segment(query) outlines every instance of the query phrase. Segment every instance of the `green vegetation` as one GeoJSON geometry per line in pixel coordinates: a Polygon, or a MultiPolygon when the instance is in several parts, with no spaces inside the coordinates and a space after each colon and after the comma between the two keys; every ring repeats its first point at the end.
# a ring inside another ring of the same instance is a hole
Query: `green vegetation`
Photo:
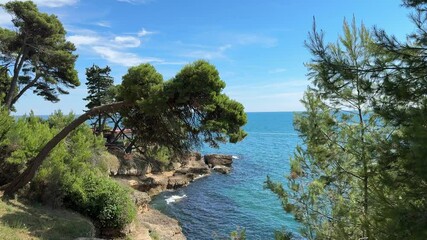
{"type": "Polygon", "coordinates": [[[89,96],[84,99],[89,101],[87,111],[79,117],[56,112],[45,121],[33,115],[15,120],[9,115],[14,105],[27,90],[32,89],[34,93],[54,102],[59,100],[58,95],[67,93],[64,87],[72,88],[79,85],[74,64],[77,56],[73,55],[74,45],[65,40],[65,32],[61,23],[56,16],[40,13],[36,5],[30,1],[23,2],[13,1],[0,5],[12,16],[16,31],[0,28],[0,82],[0,88],[5,90],[0,100],[3,107],[0,112],[0,184],[4,194],[3,199],[11,198],[17,193],[29,199],[57,207],[66,207],[77,211],[91,218],[97,227],[122,229],[134,219],[136,212],[128,190],[109,178],[106,172],[109,158],[105,148],[105,140],[83,123],[89,118],[98,117],[98,130],[102,129],[109,114],[120,115],[113,132],[123,119],[124,126],[132,130],[133,139],[129,139],[128,150],[134,147],[142,153],[147,153],[147,158],[156,158],[165,163],[170,157],[185,154],[203,142],[216,147],[221,143],[230,142],[234,143],[243,139],[247,134],[241,128],[247,122],[243,106],[222,93],[225,85],[214,66],[205,61],[197,61],[186,66],[171,80],[165,81],[151,64],[143,64],[130,68],[123,78],[122,84],[114,87],[109,68],[100,68],[95,65],[87,69],[89,96]]]}
{"type": "MultiPolygon", "coordinates": [[[[113,78],[109,75],[111,71],[110,67],[101,68],[97,65],[93,65],[92,67],[86,69],[87,82],[86,83],[88,90],[88,96],[84,100],[88,101],[86,106],[88,109],[112,102],[111,95],[109,90],[113,87],[114,82],[113,78]]],[[[103,129],[108,118],[100,113],[95,120],[94,127],[101,133],[103,129]]]]}
{"type": "Polygon", "coordinates": [[[68,211],[56,209],[35,205],[26,204],[13,200],[14,201],[2,202],[0,200],[0,239],[7,240],[52,239],[74,239],[80,237],[95,237],[95,229],[92,223],[88,220],[77,214],[68,211]]]}
{"type": "MultiPolygon", "coordinates": [[[[107,164],[104,159],[96,156],[104,156],[108,154],[105,149],[103,139],[93,135],[91,129],[86,125],[82,125],[65,138],[60,144],[56,146],[52,153],[41,167],[28,188],[23,190],[23,194],[29,198],[55,207],[64,206],[77,211],[91,218],[101,228],[122,228],[133,220],[136,212],[127,190],[110,178],[104,168],[107,164]]],[[[9,143],[3,147],[15,146],[10,151],[8,158],[2,159],[2,169],[14,169],[13,172],[3,174],[9,178],[13,178],[23,171],[29,159],[36,154],[43,145],[57,132],[74,119],[74,115],[64,115],[59,111],[44,121],[34,116],[19,118],[15,123],[11,123],[6,131],[5,138],[9,143]]],[[[0,184],[7,183],[7,179],[0,184]]],[[[7,112],[2,113],[7,117],[7,112]]]]}
{"type": "Polygon", "coordinates": [[[302,223],[300,231],[301,235],[308,239],[427,239],[427,222],[425,218],[427,211],[427,203],[425,199],[427,182],[425,143],[427,139],[426,114],[427,106],[426,61],[425,57],[427,34],[427,1],[408,1],[405,4],[416,9],[412,19],[418,30],[403,44],[381,30],[375,29],[370,33],[363,25],[357,29],[354,19],[351,25],[344,23],[344,35],[335,43],[324,43],[323,33],[314,28],[306,45],[313,55],[312,59],[307,65],[313,86],[307,90],[302,101],[306,109],[304,113],[297,114],[294,125],[304,143],[297,147],[291,162],[291,171],[287,178],[287,187],[268,178],[265,186],[278,195],[285,211],[294,215],[296,220],[302,223]]]}
{"type": "Polygon", "coordinates": [[[73,54],[75,47],[72,43],[66,41],[65,36],[66,33],[61,23],[56,16],[40,13],[36,5],[30,1],[12,1],[1,5],[7,12],[13,16],[13,23],[17,30],[13,31],[5,28],[0,28],[0,45],[2,69],[7,69],[11,76],[5,70],[0,79],[2,82],[7,81],[8,85],[6,89],[4,98],[0,100],[5,107],[10,110],[23,94],[30,89],[36,94],[49,101],[55,102],[59,101],[58,94],[67,94],[66,88],[73,88],[80,85],[77,75],[77,72],[74,67],[77,56],[73,54]]]}

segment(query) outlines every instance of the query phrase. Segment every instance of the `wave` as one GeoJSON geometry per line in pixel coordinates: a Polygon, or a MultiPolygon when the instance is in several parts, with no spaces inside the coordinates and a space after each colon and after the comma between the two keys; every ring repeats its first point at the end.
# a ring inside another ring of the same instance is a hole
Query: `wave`
{"type": "Polygon", "coordinates": [[[232,159],[239,159],[239,157],[238,156],[234,156],[233,154],[232,159]]]}
{"type": "Polygon", "coordinates": [[[166,203],[168,204],[176,202],[182,200],[182,199],[188,197],[185,194],[181,196],[177,195],[173,195],[165,199],[166,203]]]}
{"type": "Polygon", "coordinates": [[[193,180],[197,180],[204,177],[208,176],[208,174],[200,174],[193,179],[193,180]]]}

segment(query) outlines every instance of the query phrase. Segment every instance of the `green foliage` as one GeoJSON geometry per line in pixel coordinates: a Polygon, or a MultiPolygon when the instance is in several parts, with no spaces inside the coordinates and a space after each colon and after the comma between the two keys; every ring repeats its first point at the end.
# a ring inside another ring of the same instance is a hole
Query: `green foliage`
{"type": "MultiPolygon", "coordinates": [[[[87,80],[86,84],[88,89],[88,96],[82,100],[88,101],[88,104],[85,106],[89,109],[109,103],[113,102],[112,92],[111,88],[113,88],[114,80],[109,74],[111,70],[107,65],[104,69],[94,64],[91,68],[87,68],[86,71],[87,80]]],[[[99,131],[103,130],[107,120],[107,117],[100,113],[96,118],[94,123],[95,127],[99,131]]]]}
{"type": "MultiPolygon", "coordinates": [[[[29,187],[27,194],[32,198],[54,206],[66,206],[90,217],[102,227],[121,228],[132,221],[135,216],[135,207],[130,198],[129,192],[120,185],[109,178],[104,168],[106,164],[98,156],[105,156],[104,140],[100,137],[94,136],[91,129],[86,125],[81,125],[56,147],[41,167],[29,187]]],[[[7,173],[10,179],[24,169],[27,163],[53,135],[69,124],[76,117],[72,114],[64,116],[61,112],[57,112],[44,121],[37,117],[33,116],[19,118],[7,134],[10,146],[14,146],[14,150],[6,160],[7,164],[14,166],[17,172],[11,172],[7,173]]]]}
{"type": "Polygon", "coordinates": [[[344,20],[343,35],[336,44],[325,44],[322,33],[314,29],[307,46],[314,57],[307,65],[314,87],[306,91],[302,101],[307,111],[296,115],[293,124],[304,144],[297,147],[291,162],[291,173],[287,176],[288,183],[286,187],[267,179],[266,186],[280,197],[284,210],[294,215],[296,220],[302,223],[301,235],[308,239],[344,239],[373,237],[372,219],[375,214],[376,201],[373,192],[380,184],[376,176],[378,161],[378,145],[386,135],[389,129],[373,111],[372,100],[377,97],[375,89],[378,79],[369,71],[376,48],[368,32],[363,25],[358,30],[354,20],[351,26],[344,20]]]}
{"type": "Polygon", "coordinates": [[[158,73],[152,65],[148,64],[141,64],[141,65],[129,68],[127,74],[123,75],[123,79],[119,93],[122,99],[132,102],[136,102],[146,100],[154,95],[158,91],[162,89],[163,79],[162,75],[158,73]]]}
{"type": "Polygon", "coordinates": [[[131,108],[123,110],[121,114],[125,117],[125,126],[132,129],[139,146],[145,146],[149,148],[157,145],[168,148],[172,153],[179,153],[186,152],[204,142],[216,148],[220,142],[236,142],[241,140],[247,135],[241,128],[247,121],[243,106],[239,103],[230,99],[221,92],[225,86],[214,66],[204,61],[197,61],[186,66],[173,78],[167,82],[163,82],[162,77],[151,65],[145,64],[131,68],[123,78],[123,82],[119,92],[120,98],[137,104],[131,108]]]}
{"type": "Polygon", "coordinates": [[[65,188],[67,192],[67,204],[68,206],[81,212],[98,222],[102,228],[116,228],[120,229],[130,223],[136,215],[135,207],[129,196],[129,191],[124,188],[114,181],[106,177],[102,177],[90,171],[89,173],[79,179],[70,186],[66,186],[65,188]]]}
{"type": "Polygon", "coordinates": [[[9,114],[7,110],[3,108],[0,108],[0,186],[10,181],[12,177],[10,173],[16,172],[16,166],[12,166],[7,162],[7,158],[11,156],[10,155],[13,150],[9,140],[8,135],[10,134],[10,130],[13,128],[14,122],[13,118],[9,114]]]}
{"type": "Polygon", "coordinates": [[[274,233],[274,239],[277,240],[289,240],[296,239],[295,235],[294,234],[290,232],[285,229],[281,230],[276,230],[274,233]]]}
{"type": "Polygon", "coordinates": [[[36,155],[40,149],[53,135],[53,134],[49,128],[42,120],[31,113],[28,117],[24,117],[20,118],[14,122],[9,121],[8,126],[9,131],[6,132],[5,137],[6,141],[4,146],[5,154],[1,164],[0,172],[2,172],[1,184],[7,183],[23,172],[27,164],[27,161],[36,155]]]}
{"type": "Polygon", "coordinates": [[[314,57],[308,65],[314,88],[306,91],[303,101],[306,112],[297,115],[294,121],[295,128],[299,132],[304,144],[296,148],[294,156],[291,160],[291,170],[286,187],[267,178],[266,186],[278,195],[286,212],[293,213],[297,220],[303,223],[301,234],[308,239],[350,239],[356,237],[375,239],[427,239],[426,226],[427,201],[424,197],[427,193],[427,167],[426,163],[427,151],[425,145],[427,138],[427,92],[426,75],[427,1],[407,0],[403,4],[416,10],[410,17],[416,26],[416,32],[408,36],[408,41],[403,43],[381,30],[375,29],[375,41],[371,38],[369,33],[363,26],[359,29],[344,22],[344,34],[336,44],[324,44],[322,33],[314,30],[307,45],[314,57]]]}
{"type": "MultiPolygon", "coordinates": [[[[8,69],[4,67],[0,66],[0,104],[2,107],[5,100],[6,94],[9,89],[8,88],[10,85],[11,79],[8,72],[7,71],[8,69]]],[[[2,58],[0,55],[0,59],[2,58]]],[[[1,39],[0,42],[2,41],[1,39]]],[[[1,32],[0,34],[1,36],[1,32]]]]}
{"type": "Polygon", "coordinates": [[[375,111],[387,120],[395,129],[384,143],[381,153],[380,163],[381,171],[381,181],[384,185],[377,197],[385,203],[379,208],[376,220],[377,227],[382,229],[380,237],[391,239],[427,239],[427,233],[427,201],[425,197],[427,193],[427,150],[426,146],[427,138],[427,86],[426,78],[427,74],[425,53],[427,49],[427,11],[427,2],[423,0],[407,0],[403,3],[414,10],[411,15],[411,19],[415,26],[415,32],[409,35],[406,42],[400,42],[395,38],[378,29],[375,31],[378,45],[387,59],[379,58],[376,65],[378,69],[375,73],[385,78],[381,89],[382,97],[375,102],[375,111]]]}
{"type": "Polygon", "coordinates": [[[91,68],[87,68],[86,71],[87,80],[86,84],[88,89],[88,96],[84,100],[88,101],[87,108],[90,109],[96,106],[99,106],[110,102],[108,98],[109,97],[108,90],[113,86],[114,82],[113,78],[108,74],[112,71],[109,67],[101,68],[94,64],[91,68]]]}
{"type": "Polygon", "coordinates": [[[0,49],[2,57],[0,59],[1,65],[9,69],[12,74],[12,79],[9,85],[4,104],[10,109],[23,93],[29,89],[33,89],[34,93],[43,97],[47,100],[55,102],[59,100],[58,94],[67,94],[66,88],[73,88],[80,85],[74,66],[77,56],[73,54],[75,47],[71,42],[66,41],[65,35],[66,33],[61,23],[56,16],[40,13],[36,5],[30,1],[12,1],[1,5],[13,18],[12,22],[16,28],[16,32],[4,28],[0,28],[0,49]],[[16,89],[20,90],[18,93],[16,89]]]}
{"type": "Polygon", "coordinates": [[[238,228],[237,230],[232,232],[230,235],[230,240],[246,240],[246,230],[243,228],[238,228]]]}

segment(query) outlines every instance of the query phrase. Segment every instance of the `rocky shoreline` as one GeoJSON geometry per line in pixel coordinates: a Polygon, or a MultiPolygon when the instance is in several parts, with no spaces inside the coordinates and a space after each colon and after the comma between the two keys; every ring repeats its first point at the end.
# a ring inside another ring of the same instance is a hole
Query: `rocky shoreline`
{"type": "Polygon", "coordinates": [[[186,239],[182,232],[182,229],[177,220],[171,218],[156,210],[149,207],[152,197],[166,190],[172,190],[183,187],[200,178],[208,175],[213,171],[224,174],[228,174],[231,170],[233,159],[231,155],[214,154],[202,156],[200,153],[193,153],[188,156],[173,163],[168,171],[153,171],[152,166],[140,164],[140,159],[123,155],[114,154],[117,158],[118,164],[111,164],[109,171],[111,176],[122,184],[127,185],[134,189],[132,196],[138,209],[137,220],[121,233],[133,239],[149,240],[154,239],[177,240],[186,239]]]}

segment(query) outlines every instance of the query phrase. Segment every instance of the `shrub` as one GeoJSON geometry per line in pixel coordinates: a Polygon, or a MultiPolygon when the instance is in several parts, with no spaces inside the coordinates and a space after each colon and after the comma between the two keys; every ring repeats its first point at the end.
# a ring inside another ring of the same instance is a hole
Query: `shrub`
{"type": "MultiPolygon", "coordinates": [[[[26,193],[28,197],[53,206],[66,206],[91,218],[102,228],[122,228],[133,220],[136,211],[127,189],[110,179],[105,169],[106,164],[101,157],[107,154],[102,137],[94,136],[88,125],[82,125],[72,132],[59,144],[53,150],[41,167],[30,185],[26,193]]],[[[56,112],[46,121],[32,115],[12,121],[11,131],[7,131],[8,146],[14,146],[14,150],[4,162],[9,166],[14,166],[17,174],[25,168],[26,164],[52,136],[58,132],[67,124],[74,119],[74,115],[64,115],[60,112],[56,112]]],[[[8,173],[12,179],[13,173],[8,173]]],[[[0,164],[0,168],[5,167],[0,164]]]]}
{"type": "Polygon", "coordinates": [[[103,228],[122,228],[133,220],[136,214],[135,207],[129,196],[129,191],[128,191],[116,182],[104,176],[99,176],[94,173],[90,173],[83,177],[82,177],[78,187],[76,185],[67,189],[67,202],[69,206],[83,213],[93,219],[103,228]]]}

